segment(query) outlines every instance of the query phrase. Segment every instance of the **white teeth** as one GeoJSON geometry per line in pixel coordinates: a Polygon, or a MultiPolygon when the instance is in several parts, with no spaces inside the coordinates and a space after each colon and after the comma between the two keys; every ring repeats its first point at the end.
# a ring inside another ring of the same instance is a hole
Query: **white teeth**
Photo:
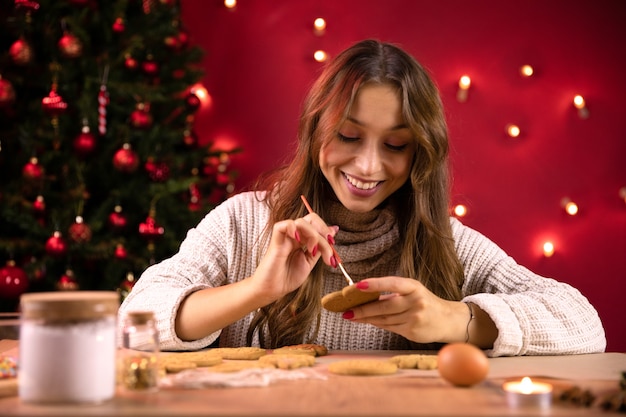
{"type": "Polygon", "coordinates": [[[357,180],[346,174],[345,176],[350,183],[357,188],[364,190],[368,190],[373,188],[377,186],[379,182],[362,182],[357,180]]]}

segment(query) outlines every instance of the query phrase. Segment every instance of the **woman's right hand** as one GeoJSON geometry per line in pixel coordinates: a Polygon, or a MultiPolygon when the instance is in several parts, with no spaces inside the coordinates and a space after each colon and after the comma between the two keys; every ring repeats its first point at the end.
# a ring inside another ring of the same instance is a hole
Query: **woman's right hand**
{"type": "Polygon", "coordinates": [[[328,227],[317,214],[313,213],[294,220],[286,220],[278,222],[274,225],[268,248],[251,279],[256,283],[259,296],[264,298],[268,304],[293,291],[302,285],[320,258],[327,264],[333,266],[337,266],[329,240],[334,242],[334,237],[337,232],[337,227],[328,227]]]}

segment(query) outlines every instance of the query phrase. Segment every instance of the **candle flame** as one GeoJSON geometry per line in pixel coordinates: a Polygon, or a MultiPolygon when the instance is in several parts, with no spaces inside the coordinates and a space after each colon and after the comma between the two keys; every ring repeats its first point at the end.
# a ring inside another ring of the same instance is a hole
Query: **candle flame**
{"type": "Polygon", "coordinates": [[[533,393],[533,383],[530,377],[525,377],[521,379],[520,388],[520,392],[524,394],[529,394],[533,393]]]}

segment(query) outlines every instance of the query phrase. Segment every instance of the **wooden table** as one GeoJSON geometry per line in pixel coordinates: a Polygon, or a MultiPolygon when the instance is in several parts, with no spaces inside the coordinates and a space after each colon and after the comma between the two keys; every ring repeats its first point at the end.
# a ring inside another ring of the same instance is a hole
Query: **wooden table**
{"type": "MultiPolygon", "coordinates": [[[[620,353],[569,356],[494,358],[490,359],[490,372],[487,380],[472,388],[456,388],[439,377],[437,371],[401,370],[396,375],[380,377],[344,376],[330,374],[327,369],[328,363],[338,360],[358,358],[385,358],[395,354],[416,352],[396,352],[373,351],[369,352],[331,352],[328,356],[319,358],[312,371],[317,377],[290,381],[280,380],[263,387],[206,387],[198,389],[164,388],[153,394],[129,393],[119,390],[114,399],[98,405],[40,405],[23,403],[15,394],[0,399],[0,416],[189,416],[194,415],[217,416],[419,416],[598,416],[625,415],[603,411],[596,405],[589,408],[577,407],[556,400],[548,411],[533,408],[513,409],[508,406],[501,387],[504,380],[529,376],[553,383],[556,394],[574,385],[590,390],[599,397],[617,389],[621,371],[626,371],[626,354],[620,353]]],[[[15,352],[17,341],[0,341],[0,351],[15,352]]]]}

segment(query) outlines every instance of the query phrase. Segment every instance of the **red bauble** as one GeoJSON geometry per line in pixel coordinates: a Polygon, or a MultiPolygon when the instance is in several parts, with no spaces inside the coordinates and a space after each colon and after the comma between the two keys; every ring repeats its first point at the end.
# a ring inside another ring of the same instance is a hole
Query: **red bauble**
{"type": "Polygon", "coordinates": [[[154,162],[150,157],[144,166],[149,176],[153,181],[158,182],[163,182],[168,180],[170,173],[170,169],[168,165],[164,162],[154,162]]]}
{"type": "Polygon", "coordinates": [[[0,107],[11,106],[15,100],[16,96],[13,86],[9,81],[4,79],[0,75],[0,107]]]}
{"type": "Polygon", "coordinates": [[[123,260],[127,258],[128,254],[126,249],[122,243],[118,244],[117,243],[114,253],[115,258],[121,260],[123,260]]]}
{"type": "Polygon", "coordinates": [[[158,74],[159,70],[159,66],[157,62],[150,58],[149,58],[141,64],[142,71],[147,75],[151,76],[155,76],[158,74]]]}
{"type": "Polygon", "coordinates": [[[38,159],[33,157],[22,169],[22,173],[25,178],[31,180],[38,180],[42,178],[44,173],[43,167],[38,163],[38,159]]]}
{"type": "Polygon", "coordinates": [[[82,53],[83,46],[80,40],[74,35],[69,33],[65,33],[58,42],[58,47],[62,54],[64,56],[68,58],[75,58],[79,57],[82,53]]]}
{"type": "Polygon", "coordinates": [[[36,11],[40,8],[40,4],[34,1],[30,0],[15,0],[15,6],[16,10],[24,10],[28,13],[30,13],[36,11]]]}
{"type": "Polygon", "coordinates": [[[137,69],[138,65],[138,61],[129,54],[125,56],[125,59],[124,64],[126,68],[130,70],[134,70],[137,69]]]}
{"type": "Polygon", "coordinates": [[[201,102],[197,95],[193,93],[189,93],[186,97],[185,100],[185,104],[188,111],[193,112],[197,111],[201,104],[201,102]]]}
{"type": "Polygon", "coordinates": [[[46,206],[45,201],[43,196],[39,195],[33,203],[33,209],[34,213],[38,215],[42,215],[45,214],[46,206]]]}
{"type": "Polygon", "coordinates": [[[70,239],[77,243],[85,243],[91,240],[92,234],[91,230],[88,225],[85,224],[81,216],[77,216],[75,223],[70,226],[68,232],[70,239]]]}
{"type": "Polygon", "coordinates": [[[75,291],[79,289],[78,283],[75,279],[74,274],[72,270],[67,270],[65,274],[61,276],[59,280],[56,285],[56,288],[61,291],[75,291]]]}
{"type": "Polygon", "coordinates": [[[14,63],[18,65],[26,65],[30,63],[33,58],[33,52],[32,48],[29,43],[23,39],[17,39],[11,46],[9,50],[10,55],[14,63]]]}
{"type": "Polygon", "coordinates": [[[139,225],[139,234],[143,237],[149,240],[152,240],[161,236],[164,234],[164,228],[158,225],[153,217],[148,216],[145,222],[139,225]]]}
{"type": "Polygon", "coordinates": [[[183,142],[186,146],[191,147],[196,147],[198,143],[198,138],[197,134],[193,131],[189,129],[186,129],[183,133],[183,142]]]}
{"type": "Polygon", "coordinates": [[[164,44],[169,48],[173,50],[175,50],[179,49],[180,45],[179,41],[177,36],[166,36],[164,40],[164,44]]]}
{"type": "Polygon", "coordinates": [[[73,144],[74,149],[77,154],[82,157],[86,157],[94,151],[96,147],[96,137],[90,132],[90,128],[88,126],[84,126],[81,133],[74,139],[73,144]]]}
{"type": "Polygon", "coordinates": [[[118,33],[122,33],[125,31],[126,27],[124,19],[121,17],[117,17],[119,18],[116,18],[112,26],[112,28],[113,32],[118,33]]]}
{"type": "Polygon", "coordinates": [[[45,245],[45,249],[48,254],[52,256],[59,257],[64,256],[67,251],[67,245],[63,238],[61,233],[59,231],[55,231],[53,235],[47,241],[45,245]]]}
{"type": "Polygon", "coordinates": [[[130,119],[130,124],[134,127],[140,129],[146,129],[152,126],[153,120],[152,116],[149,112],[149,106],[143,103],[139,103],[136,108],[131,114],[130,119]]]}
{"type": "Polygon", "coordinates": [[[115,153],[113,159],[113,164],[116,169],[122,172],[127,173],[132,173],[138,168],[139,164],[139,159],[138,155],[134,152],[129,144],[124,144],[122,148],[115,153]]]}
{"type": "Polygon", "coordinates": [[[50,92],[48,96],[42,99],[42,107],[45,113],[51,116],[58,116],[62,114],[67,110],[68,104],[64,102],[62,96],[58,95],[54,87],[50,92]]]}
{"type": "Polygon", "coordinates": [[[122,207],[118,205],[114,207],[114,211],[109,215],[108,219],[110,226],[117,230],[121,230],[125,228],[128,222],[127,218],[122,214],[122,207]]]}
{"type": "Polygon", "coordinates": [[[9,260],[3,268],[0,268],[0,297],[5,298],[9,298],[11,299],[20,297],[28,288],[29,281],[26,272],[22,269],[16,266],[14,260],[9,260]]]}

